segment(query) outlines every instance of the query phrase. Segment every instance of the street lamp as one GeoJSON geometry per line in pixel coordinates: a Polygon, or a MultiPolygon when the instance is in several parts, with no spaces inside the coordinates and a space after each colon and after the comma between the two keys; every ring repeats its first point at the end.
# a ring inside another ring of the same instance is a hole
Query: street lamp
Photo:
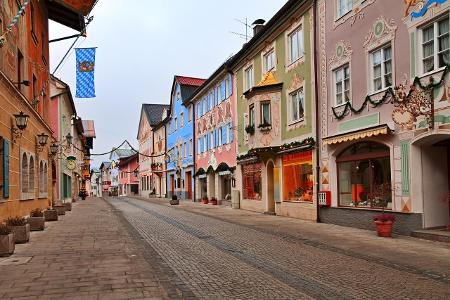
{"type": "Polygon", "coordinates": [[[59,148],[59,145],[55,143],[51,143],[53,144],[50,147],[50,151],[53,156],[56,156],[57,153],[59,148]]]}
{"type": "Polygon", "coordinates": [[[139,172],[138,169],[135,169],[134,172],[134,176],[137,177],[138,177],[139,172]]]}
{"type": "Polygon", "coordinates": [[[168,163],[170,162],[170,155],[166,153],[165,156],[165,162],[168,163]]]}
{"type": "Polygon", "coordinates": [[[27,127],[27,123],[30,116],[25,114],[22,111],[18,114],[16,114],[14,115],[17,128],[22,131],[27,127]]]}
{"type": "Polygon", "coordinates": [[[38,135],[37,136],[39,145],[42,147],[44,147],[47,143],[49,136],[47,134],[43,133],[38,135]]]}

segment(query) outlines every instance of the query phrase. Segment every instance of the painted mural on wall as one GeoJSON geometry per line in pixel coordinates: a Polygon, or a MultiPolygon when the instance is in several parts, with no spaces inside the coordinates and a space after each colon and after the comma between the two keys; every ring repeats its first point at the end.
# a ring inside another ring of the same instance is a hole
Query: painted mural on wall
{"type": "Polygon", "coordinates": [[[447,0],[404,0],[406,5],[405,12],[405,17],[410,16],[412,20],[413,19],[420,18],[424,16],[428,11],[431,8],[447,2],[447,0]]]}

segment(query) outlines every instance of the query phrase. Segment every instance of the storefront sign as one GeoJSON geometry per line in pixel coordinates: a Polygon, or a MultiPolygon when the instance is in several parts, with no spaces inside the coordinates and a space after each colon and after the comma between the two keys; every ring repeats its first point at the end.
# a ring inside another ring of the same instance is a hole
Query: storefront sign
{"type": "Polygon", "coordinates": [[[199,179],[203,179],[207,177],[207,175],[205,174],[200,175],[198,177],[199,179]]]}
{"type": "Polygon", "coordinates": [[[219,177],[220,176],[231,175],[231,173],[228,169],[227,171],[224,171],[218,172],[219,177]]]}

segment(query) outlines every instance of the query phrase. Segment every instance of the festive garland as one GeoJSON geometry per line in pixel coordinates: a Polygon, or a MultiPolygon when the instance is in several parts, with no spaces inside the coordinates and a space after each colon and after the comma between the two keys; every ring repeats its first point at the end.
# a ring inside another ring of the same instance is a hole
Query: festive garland
{"type": "MultiPolygon", "coordinates": [[[[386,103],[396,103],[398,104],[406,102],[398,99],[396,95],[395,91],[399,90],[399,86],[394,88],[388,88],[385,92],[383,96],[380,100],[373,100],[371,96],[367,95],[361,107],[357,109],[353,107],[351,103],[347,100],[342,111],[340,113],[336,112],[336,108],[332,106],[332,111],[335,118],[339,120],[343,119],[348,113],[350,111],[353,113],[358,114],[362,112],[366,107],[370,103],[374,108],[386,103]]],[[[429,76],[430,83],[426,85],[422,84],[421,80],[417,75],[414,79],[410,89],[408,93],[404,99],[408,100],[411,94],[417,86],[424,90],[433,89],[440,86],[444,81],[446,76],[450,69],[450,65],[446,65],[439,81],[435,82],[433,76],[429,76]]]]}
{"type": "Polygon", "coordinates": [[[295,148],[305,147],[305,148],[301,150],[308,150],[315,146],[316,142],[314,138],[312,136],[301,141],[295,141],[290,143],[286,143],[280,146],[263,147],[261,148],[251,149],[245,154],[237,156],[237,160],[240,161],[249,159],[256,158],[259,153],[275,152],[276,153],[282,151],[291,150],[291,149],[295,150],[295,148]]]}

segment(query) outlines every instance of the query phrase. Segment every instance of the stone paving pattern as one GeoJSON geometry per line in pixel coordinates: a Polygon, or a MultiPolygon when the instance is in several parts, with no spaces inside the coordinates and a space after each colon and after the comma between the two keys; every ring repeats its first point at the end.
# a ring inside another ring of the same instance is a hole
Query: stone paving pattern
{"type": "Polygon", "coordinates": [[[285,218],[275,217],[218,207],[213,209],[194,203],[184,203],[179,207],[171,207],[159,200],[143,200],[128,198],[110,199],[109,202],[124,213],[125,217],[173,269],[180,279],[188,285],[198,299],[374,299],[378,298],[399,299],[450,299],[450,293],[450,249],[444,244],[402,237],[384,239],[376,237],[373,232],[345,228],[323,224],[316,224],[285,218]],[[414,260],[418,249],[423,249],[422,256],[428,256],[429,266],[420,260],[414,260]],[[340,232],[341,236],[345,233],[356,233],[352,236],[327,239],[328,235],[340,232]],[[407,265],[402,258],[408,251],[411,255],[407,265]],[[316,231],[314,240],[309,236],[314,227],[316,231]],[[396,246],[402,255],[393,255],[396,246]],[[292,223],[284,228],[276,223],[292,223]],[[323,236],[317,229],[325,229],[323,236]],[[334,243],[342,239],[341,245],[334,243]],[[403,245],[409,248],[399,250],[403,245]],[[365,247],[371,250],[361,252],[365,247]],[[308,233],[302,236],[303,229],[308,233]]]}
{"type": "MultiPolygon", "coordinates": [[[[46,230],[42,232],[32,232],[30,243],[22,245],[16,245],[16,252],[11,258],[31,258],[28,263],[16,265],[0,265],[0,299],[162,299],[169,298],[168,289],[163,288],[162,283],[159,277],[163,278],[165,274],[158,274],[157,264],[150,265],[145,258],[143,248],[127,230],[120,218],[114,213],[113,208],[101,199],[90,199],[74,204],[72,212],[67,212],[65,216],[60,216],[60,221],[46,224],[46,230]]],[[[0,258],[0,264],[6,259],[0,258]]]]}

